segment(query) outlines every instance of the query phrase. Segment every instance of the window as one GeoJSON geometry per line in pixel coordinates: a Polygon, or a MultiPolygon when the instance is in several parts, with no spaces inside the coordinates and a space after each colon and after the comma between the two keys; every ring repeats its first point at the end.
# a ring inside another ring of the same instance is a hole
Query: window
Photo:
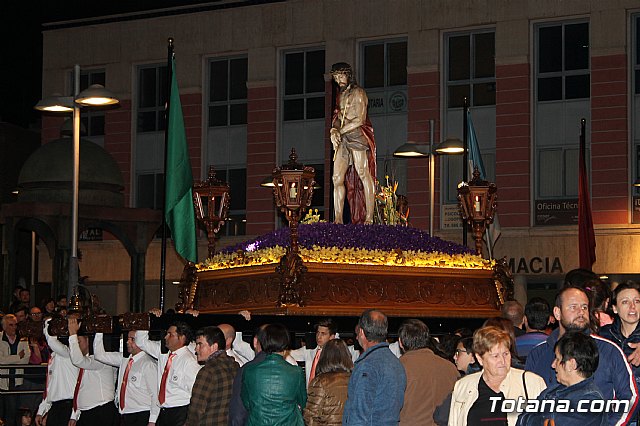
{"type": "MultiPolygon", "coordinates": [[[[633,86],[633,91],[631,96],[632,102],[632,110],[633,118],[631,122],[632,140],[632,152],[634,156],[632,162],[632,178],[634,183],[640,181],[640,126],[638,125],[640,114],[640,15],[634,15],[632,19],[632,26],[633,36],[631,37],[632,45],[632,58],[631,62],[632,66],[633,86]]],[[[640,223],[640,187],[633,187],[632,223],[640,223]]]]}
{"type": "Polygon", "coordinates": [[[284,53],[284,72],[283,121],[315,119],[325,118],[325,84],[324,80],[325,64],[325,53],[324,49],[301,51],[284,53]]]}
{"type": "Polygon", "coordinates": [[[167,96],[167,66],[145,66],[138,69],[138,95],[137,132],[146,132],[163,131],[165,128],[165,104],[167,96]]]}
{"type": "Polygon", "coordinates": [[[139,174],[137,178],[136,197],[136,206],[139,208],[146,208],[158,210],[162,210],[164,201],[163,199],[164,191],[163,187],[164,183],[164,173],[147,173],[145,174],[139,174]]]}
{"type": "Polygon", "coordinates": [[[396,86],[405,86],[407,82],[407,43],[405,40],[393,40],[381,42],[371,42],[363,43],[362,48],[362,62],[363,66],[362,79],[362,83],[363,87],[368,89],[389,87],[396,86]]]}
{"type": "MultiPolygon", "coordinates": [[[[535,27],[535,130],[535,178],[536,200],[546,200],[569,201],[571,205],[578,195],[579,122],[583,117],[590,121],[589,22],[547,22],[535,27]]],[[[587,128],[587,152],[590,145],[589,138],[590,132],[587,128]]],[[[535,224],[544,224],[537,219],[535,224]]]]}
{"type": "Polygon", "coordinates": [[[540,102],[586,98],[590,97],[589,49],[589,24],[585,22],[538,26],[537,31],[537,65],[536,69],[537,93],[537,99],[540,102]]]}
{"type": "MultiPolygon", "coordinates": [[[[471,119],[481,154],[486,175],[485,179],[495,182],[495,164],[496,114],[495,110],[496,96],[495,65],[495,32],[493,28],[474,31],[445,34],[444,40],[445,52],[445,69],[443,76],[446,92],[444,101],[446,105],[444,133],[443,137],[456,137],[462,140],[464,118],[463,113],[464,99],[467,98],[471,119]]],[[[442,157],[441,161],[443,166],[442,189],[443,204],[457,204],[457,185],[462,181],[463,171],[463,163],[462,156],[450,155],[442,157]]],[[[467,177],[471,179],[470,172],[467,177]]]]}
{"type": "MultiPolygon", "coordinates": [[[[81,125],[86,131],[86,136],[104,136],[105,132],[105,115],[103,111],[96,110],[95,108],[85,108],[81,114],[81,125]]],[[[80,92],[86,89],[93,84],[99,84],[106,87],[106,71],[102,70],[82,70],[80,77],[80,92]]],[[[74,90],[73,71],[70,76],[71,86],[71,93],[74,90]]]]}
{"type": "Polygon", "coordinates": [[[495,31],[451,34],[446,37],[447,63],[446,77],[447,93],[447,108],[458,108],[463,106],[464,98],[468,98],[469,106],[480,106],[495,105],[496,100],[495,93],[496,88],[495,77],[495,31]]]}
{"type": "Polygon", "coordinates": [[[247,186],[246,175],[246,168],[238,168],[216,169],[216,178],[229,184],[230,188],[230,205],[228,215],[228,219],[225,223],[224,228],[220,231],[219,235],[234,236],[246,234],[246,190],[247,186]]]}
{"type": "Polygon", "coordinates": [[[247,77],[247,57],[242,58],[220,59],[211,60],[209,64],[209,99],[208,120],[210,128],[211,127],[247,124],[247,89],[246,85],[247,77]]]}

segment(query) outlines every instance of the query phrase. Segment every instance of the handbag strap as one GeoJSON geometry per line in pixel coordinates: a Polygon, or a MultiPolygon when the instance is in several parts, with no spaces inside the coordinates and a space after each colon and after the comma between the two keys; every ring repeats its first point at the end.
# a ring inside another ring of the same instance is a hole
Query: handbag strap
{"type": "Polygon", "coordinates": [[[526,376],[526,371],[524,371],[522,375],[522,379],[524,391],[525,397],[527,401],[529,399],[528,394],[526,383],[525,374],[526,376]]]}

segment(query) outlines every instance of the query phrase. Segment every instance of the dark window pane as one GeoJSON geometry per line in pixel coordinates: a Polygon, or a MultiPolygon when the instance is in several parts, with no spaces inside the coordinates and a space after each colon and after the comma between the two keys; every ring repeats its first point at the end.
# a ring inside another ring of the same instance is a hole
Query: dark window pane
{"type": "Polygon", "coordinates": [[[325,56],[325,50],[319,50],[317,51],[311,51],[306,53],[306,70],[305,83],[306,81],[305,93],[324,92],[324,78],[325,56]]]}
{"type": "Polygon", "coordinates": [[[457,85],[453,86],[449,86],[448,108],[452,108],[459,107],[463,107],[464,103],[464,97],[469,98],[470,93],[470,89],[469,85],[457,85]]]}
{"type": "Polygon", "coordinates": [[[155,198],[155,209],[163,209],[164,201],[164,173],[158,173],[154,175],[155,177],[154,200],[155,198]]]}
{"type": "Polygon", "coordinates": [[[228,98],[227,90],[228,84],[228,64],[226,60],[212,62],[210,65],[210,101],[226,101],[228,98]]]}
{"type": "Polygon", "coordinates": [[[230,61],[230,99],[247,99],[247,89],[246,84],[248,72],[247,65],[247,58],[242,58],[240,59],[235,59],[230,61]]]}
{"type": "Polygon", "coordinates": [[[163,66],[158,68],[158,78],[159,84],[157,89],[159,94],[157,100],[157,106],[163,107],[167,101],[167,66],[163,66]]]}
{"type": "Polygon", "coordinates": [[[538,101],[545,101],[558,100],[562,99],[562,77],[553,77],[549,78],[538,78],[538,101]]]}
{"type": "Polygon", "coordinates": [[[588,75],[568,76],[565,79],[565,99],[589,98],[590,94],[590,76],[588,75]]]}
{"type": "MultiPolygon", "coordinates": [[[[87,74],[81,74],[80,79],[80,91],[85,90],[89,85],[89,75],[87,74]]],[[[72,92],[75,90],[74,86],[74,82],[73,71],[72,73],[71,79],[72,85],[72,92]]]]}
{"type": "Polygon", "coordinates": [[[588,23],[565,25],[565,70],[589,69],[589,28],[588,23]]]}
{"type": "Polygon", "coordinates": [[[324,97],[316,97],[312,98],[307,98],[307,109],[306,113],[307,115],[306,119],[324,118],[324,109],[325,101],[324,97]]]}
{"type": "Polygon", "coordinates": [[[448,77],[449,81],[466,80],[470,78],[470,50],[469,35],[449,37],[449,75],[448,77]]]}
{"type": "Polygon", "coordinates": [[[483,33],[474,35],[475,47],[474,63],[475,73],[474,78],[480,78],[495,77],[495,34],[491,32],[492,33],[483,33]]]}
{"type": "Polygon", "coordinates": [[[377,44],[375,45],[368,45],[364,47],[364,82],[363,80],[364,87],[369,88],[384,87],[384,44],[377,44]]]}
{"type": "MultiPolygon", "coordinates": [[[[83,136],[89,134],[89,118],[86,113],[85,115],[81,115],[80,122],[81,120],[80,135],[83,136]]],[[[72,119],[73,118],[69,119],[72,120],[72,119]]]]}
{"type": "Polygon", "coordinates": [[[156,106],[156,93],[157,87],[156,72],[156,68],[142,68],[139,73],[139,107],[143,108],[146,107],[152,107],[156,106]]]}
{"type": "Polygon", "coordinates": [[[136,204],[138,208],[147,208],[154,209],[155,193],[154,187],[155,185],[155,178],[153,174],[147,175],[139,175],[137,185],[137,202],[136,204]]]}
{"type": "Polygon", "coordinates": [[[636,65],[640,65],[640,17],[635,19],[635,63],[636,65]]]}
{"type": "Polygon", "coordinates": [[[166,122],[165,111],[158,111],[156,112],[157,116],[157,129],[158,131],[165,130],[166,126],[166,122]]]}
{"type": "Polygon", "coordinates": [[[285,54],[285,95],[302,94],[303,90],[304,54],[302,53],[285,54]]]}
{"type": "Polygon", "coordinates": [[[292,100],[285,100],[283,110],[283,118],[285,121],[292,120],[300,120],[304,119],[304,99],[294,99],[292,100]]]}
{"type": "Polygon", "coordinates": [[[640,70],[635,70],[635,94],[640,94],[640,70]]]}
{"type": "Polygon", "coordinates": [[[403,85],[407,84],[407,42],[398,42],[396,43],[389,43],[387,47],[388,51],[388,86],[403,85]]]}
{"type": "Polygon", "coordinates": [[[316,186],[313,193],[312,198],[311,206],[316,208],[324,206],[324,164],[313,164],[311,165],[315,170],[315,176],[316,186]]]}
{"type": "Polygon", "coordinates": [[[138,113],[138,119],[137,128],[138,132],[142,132],[155,131],[156,121],[156,114],[154,110],[149,112],[144,112],[138,113]]]}
{"type": "Polygon", "coordinates": [[[538,40],[539,44],[538,49],[538,70],[540,73],[549,72],[557,72],[562,71],[562,26],[554,26],[552,27],[545,27],[539,28],[538,35],[538,40]]]}
{"type": "Polygon", "coordinates": [[[242,210],[246,209],[246,169],[231,169],[229,172],[229,178],[228,182],[230,186],[230,190],[232,198],[231,199],[230,209],[235,210],[242,210]]]}
{"type": "Polygon", "coordinates": [[[90,83],[91,85],[95,84],[99,84],[103,86],[106,86],[106,81],[105,72],[95,72],[90,74],[90,83]]]}
{"type": "Polygon", "coordinates": [[[230,104],[230,125],[238,125],[247,123],[247,104],[230,104]]]}
{"type": "Polygon", "coordinates": [[[213,106],[209,107],[209,127],[221,126],[225,126],[228,124],[227,115],[227,111],[228,109],[226,105],[219,106],[213,106]]]}
{"type": "Polygon", "coordinates": [[[90,127],[89,134],[92,136],[100,136],[105,134],[105,116],[102,114],[91,117],[90,122],[90,127]]]}
{"type": "Polygon", "coordinates": [[[474,84],[473,89],[473,105],[476,106],[491,105],[495,105],[496,98],[495,95],[495,83],[482,83],[478,84],[474,84]]]}

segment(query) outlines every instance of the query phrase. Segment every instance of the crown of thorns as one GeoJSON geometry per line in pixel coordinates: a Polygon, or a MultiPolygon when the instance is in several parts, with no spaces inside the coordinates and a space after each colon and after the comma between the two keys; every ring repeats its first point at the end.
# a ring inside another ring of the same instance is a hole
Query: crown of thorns
{"type": "Polygon", "coordinates": [[[340,74],[342,73],[353,74],[353,69],[350,64],[344,62],[340,62],[332,65],[331,72],[330,70],[331,75],[340,74]]]}

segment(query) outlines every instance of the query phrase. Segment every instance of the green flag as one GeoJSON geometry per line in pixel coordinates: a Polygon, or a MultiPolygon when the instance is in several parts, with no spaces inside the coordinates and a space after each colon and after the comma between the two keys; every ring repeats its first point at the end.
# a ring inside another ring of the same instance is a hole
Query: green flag
{"type": "Polygon", "coordinates": [[[176,251],[186,260],[196,263],[197,259],[196,225],[194,208],[192,198],[192,190],[193,180],[186,137],[181,104],[176,76],[175,58],[172,58],[172,74],[168,122],[167,127],[167,145],[165,203],[165,220],[171,231],[176,251]]]}

